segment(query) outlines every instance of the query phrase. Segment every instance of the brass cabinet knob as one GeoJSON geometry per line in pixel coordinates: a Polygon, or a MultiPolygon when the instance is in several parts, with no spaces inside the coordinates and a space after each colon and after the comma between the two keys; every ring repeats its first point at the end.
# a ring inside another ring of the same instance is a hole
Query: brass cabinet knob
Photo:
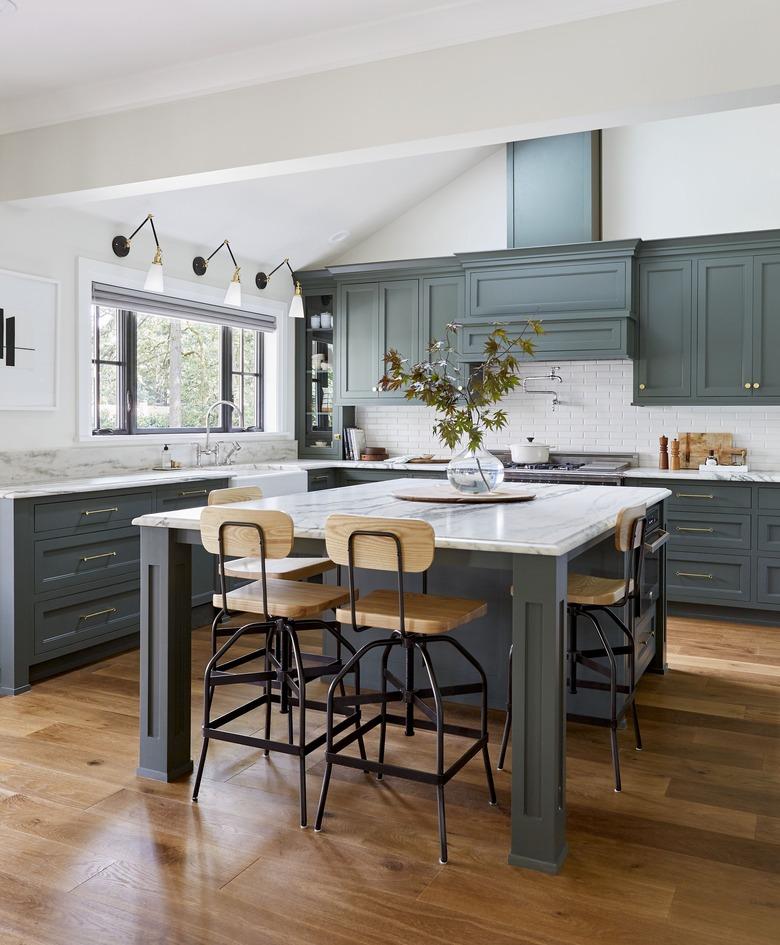
{"type": "Polygon", "coordinates": [[[760,385],[758,382],[754,382],[752,386],[753,386],[753,389],[757,389],[761,386],[760,385]]]}
{"type": "Polygon", "coordinates": [[[645,390],[646,389],[646,385],[644,383],[640,383],[639,385],[639,389],[641,390],[645,390]]]}
{"type": "Polygon", "coordinates": [[[744,384],[744,388],[747,390],[749,390],[751,388],[751,384],[749,382],[744,384]]]}

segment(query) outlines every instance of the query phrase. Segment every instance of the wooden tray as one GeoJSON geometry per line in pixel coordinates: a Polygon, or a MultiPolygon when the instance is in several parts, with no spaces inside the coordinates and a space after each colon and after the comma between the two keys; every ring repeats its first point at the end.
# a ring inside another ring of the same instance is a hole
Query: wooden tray
{"type": "Polygon", "coordinates": [[[440,464],[445,465],[449,464],[450,460],[451,459],[422,456],[421,457],[417,457],[407,460],[407,464],[440,464]]]}
{"type": "Polygon", "coordinates": [[[415,502],[457,504],[480,504],[526,502],[536,498],[535,494],[531,493],[511,492],[507,490],[498,489],[492,493],[471,495],[459,493],[447,485],[437,487],[432,487],[411,491],[406,491],[393,493],[394,498],[415,502]]]}

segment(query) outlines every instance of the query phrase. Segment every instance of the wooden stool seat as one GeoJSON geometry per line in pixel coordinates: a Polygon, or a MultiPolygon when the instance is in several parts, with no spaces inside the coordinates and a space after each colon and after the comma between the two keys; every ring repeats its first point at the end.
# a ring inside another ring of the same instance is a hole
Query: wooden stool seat
{"type": "MultiPolygon", "coordinates": [[[[318,616],[324,611],[334,609],[349,600],[349,589],[335,586],[303,583],[269,578],[266,583],[268,613],[276,617],[296,619],[318,616]]],[[[227,597],[228,608],[256,614],[263,614],[263,583],[258,581],[228,592],[227,597]]],[[[222,607],[223,599],[221,594],[214,594],[213,601],[215,607],[222,607]]]]}
{"type": "MultiPolygon", "coordinates": [[[[333,569],[337,566],[328,558],[312,557],[301,557],[297,558],[266,559],[266,574],[269,579],[278,579],[296,581],[303,581],[333,569]]],[[[246,580],[260,580],[262,576],[261,562],[259,558],[247,557],[231,560],[225,562],[224,571],[225,575],[246,580]]]]}
{"type": "MultiPolygon", "coordinates": [[[[405,629],[407,633],[433,635],[446,632],[485,615],[488,607],[483,601],[408,592],[404,596],[405,629]]],[[[375,590],[358,600],[355,605],[355,617],[359,624],[394,631],[400,631],[399,600],[397,590],[375,590]]],[[[352,613],[350,608],[340,608],[335,615],[342,623],[352,623],[352,613]]]]}
{"type": "Polygon", "coordinates": [[[633,593],[633,581],[629,582],[628,589],[624,578],[612,578],[572,573],[568,575],[567,596],[569,604],[575,604],[597,606],[612,606],[623,600],[629,594],[633,593]]]}

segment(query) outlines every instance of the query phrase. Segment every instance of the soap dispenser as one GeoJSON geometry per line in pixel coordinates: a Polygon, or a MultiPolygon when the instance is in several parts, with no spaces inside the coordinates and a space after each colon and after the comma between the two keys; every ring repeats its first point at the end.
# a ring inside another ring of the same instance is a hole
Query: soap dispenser
{"type": "Polygon", "coordinates": [[[168,444],[164,444],[162,451],[161,468],[164,469],[172,469],[172,463],[168,444]]]}
{"type": "Polygon", "coordinates": [[[705,465],[712,466],[719,465],[719,461],[715,454],[715,449],[710,449],[707,456],[705,460],[705,465]]]}

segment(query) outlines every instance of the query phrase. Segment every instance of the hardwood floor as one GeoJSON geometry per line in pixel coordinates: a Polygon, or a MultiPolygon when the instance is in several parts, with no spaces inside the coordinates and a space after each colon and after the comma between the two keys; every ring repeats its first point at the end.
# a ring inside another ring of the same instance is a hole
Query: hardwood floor
{"type": "MultiPolygon", "coordinates": [[[[190,782],[163,784],[136,779],[138,653],[131,653],[39,684],[24,696],[0,699],[0,944],[5,945],[124,945],[128,943],[335,945],[414,943],[577,945],[599,941],[617,945],[774,945],[777,941],[780,899],[780,629],[673,620],[669,630],[671,673],[642,680],[639,701],[646,750],[635,753],[629,735],[622,736],[623,794],[614,794],[606,731],[570,725],[568,746],[569,860],[558,878],[507,867],[509,772],[496,776],[500,808],[489,808],[479,758],[448,786],[449,865],[438,865],[435,798],[428,786],[390,780],[380,784],[348,769],[335,769],[323,833],[298,828],[296,761],[220,742],[212,746],[198,806],[189,801],[190,782]]],[[[427,735],[410,740],[390,729],[388,755],[400,747],[408,760],[432,757],[427,735]]],[[[207,637],[201,630],[194,637],[193,708],[199,714],[207,637]]],[[[310,759],[309,787],[312,818],[322,771],[319,752],[310,759]]],[[[252,718],[239,730],[254,731],[261,723],[252,718]]],[[[497,743],[501,720],[497,714],[492,727],[497,743]]]]}

